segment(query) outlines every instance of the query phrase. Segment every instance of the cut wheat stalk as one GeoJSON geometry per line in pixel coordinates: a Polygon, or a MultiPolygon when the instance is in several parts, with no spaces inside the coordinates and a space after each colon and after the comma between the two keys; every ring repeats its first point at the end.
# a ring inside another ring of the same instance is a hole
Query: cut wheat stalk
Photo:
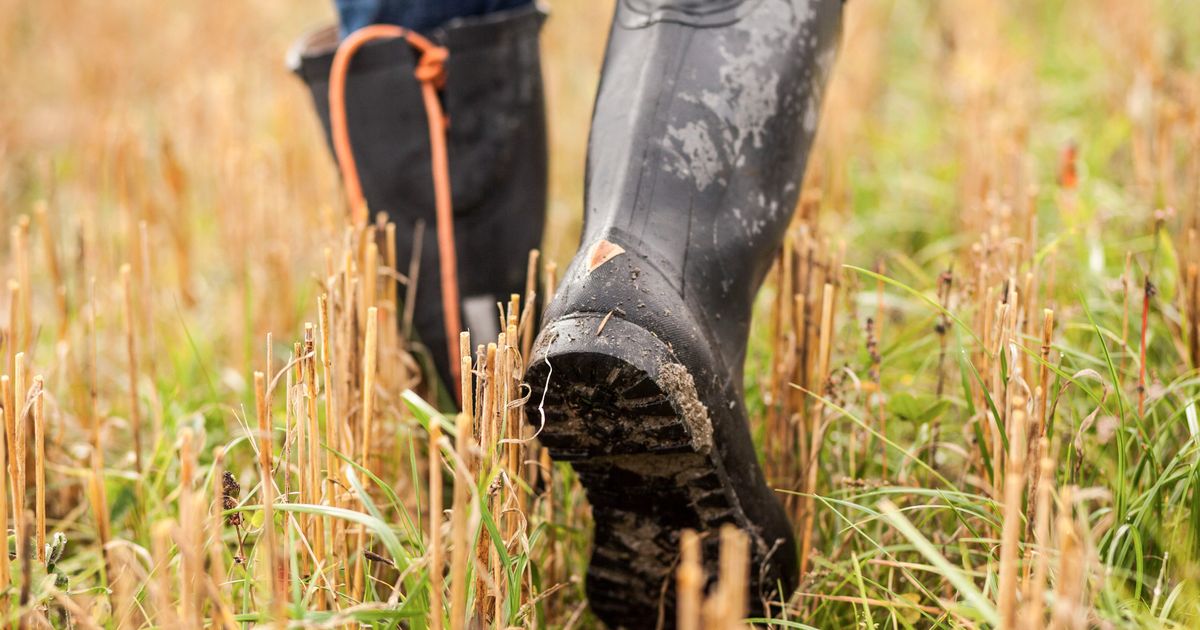
{"type": "Polygon", "coordinates": [[[142,459],[142,422],[139,403],[140,399],[138,386],[137,323],[135,319],[134,300],[130,264],[124,264],[120,269],[121,282],[124,310],[129,398],[130,427],[132,435],[136,469],[139,474],[144,470],[142,459]]]}
{"type": "Polygon", "coordinates": [[[56,248],[55,236],[56,232],[49,216],[47,203],[43,200],[38,202],[35,208],[35,212],[42,237],[42,246],[54,293],[56,310],[59,318],[58,340],[65,339],[69,326],[70,318],[63,275],[56,248]]]}
{"type": "Polygon", "coordinates": [[[1026,563],[1033,565],[1026,591],[1026,603],[1022,620],[1022,627],[1032,630],[1043,630],[1045,619],[1045,591],[1048,579],[1052,501],[1052,486],[1055,463],[1050,457],[1043,457],[1039,463],[1036,489],[1036,517],[1029,515],[1036,519],[1030,553],[1026,557],[1026,563]]]}
{"type": "MultiPolygon", "coordinates": [[[[374,239],[374,231],[372,228],[364,237],[366,244],[361,264],[362,292],[363,298],[360,307],[364,318],[369,318],[371,308],[376,308],[378,303],[377,288],[379,254],[377,245],[374,239]]],[[[361,323],[364,327],[369,325],[368,320],[364,319],[361,323]]]]}
{"type": "Polygon", "coordinates": [[[704,575],[699,537],[694,530],[683,530],[680,539],[680,560],[676,575],[676,629],[681,630],[701,630],[701,610],[703,595],[704,575]]]}
{"type": "MultiPolygon", "coordinates": [[[[1049,398],[1051,394],[1051,385],[1049,363],[1054,324],[1054,310],[1044,309],[1043,314],[1038,385],[1036,389],[1036,425],[1031,435],[1028,450],[1028,461],[1040,462],[1044,453],[1047,436],[1048,419],[1047,415],[1049,398]]],[[[1037,500],[1041,475],[1031,475],[1028,496],[1026,538],[1028,538],[1036,520],[1039,507],[1037,500]]]]}
{"type": "Polygon", "coordinates": [[[146,621],[141,611],[146,609],[137,600],[135,593],[135,585],[139,576],[134,575],[136,564],[132,557],[132,553],[128,548],[120,547],[112,550],[113,566],[116,574],[110,580],[112,592],[111,599],[117,630],[126,630],[142,627],[146,621]]]}
{"type": "MultiPolygon", "coordinates": [[[[325,403],[325,441],[326,453],[322,500],[323,504],[341,508],[344,504],[340,499],[340,489],[346,487],[341,478],[341,470],[337,453],[344,452],[341,440],[341,430],[344,424],[340,410],[338,394],[339,388],[334,378],[334,358],[333,335],[337,329],[332,320],[333,311],[328,292],[318,297],[318,321],[321,338],[322,379],[324,383],[325,403]]],[[[344,548],[345,542],[343,531],[344,524],[341,519],[331,519],[329,525],[330,550],[333,558],[345,560],[344,548]]],[[[342,588],[343,570],[336,570],[331,573],[331,580],[335,589],[342,588]]],[[[326,256],[329,266],[328,278],[333,279],[331,253],[327,249],[326,256]]]]}
{"type": "Polygon", "coordinates": [[[1050,630],[1074,630],[1086,627],[1086,611],[1081,604],[1086,577],[1085,551],[1079,536],[1073,516],[1073,490],[1068,486],[1059,493],[1061,503],[1056,521],[1059,557],[1054,603],[1051,610],[1050,630]]]}
{"type": "Polygon", "coordinates": [[[30,221],[28,215],[21,215],[17,221],[17,225],[12,228],[12,254],[15,262],[17,280],[24,289],[19,296],[18,310],[20,314],[19,325],[15,330],[15,336],[14,341],[17,348],[27,352],[30,348],[33,324],[31,295],[33,286],[31,282],[28,249],[28,241],[30,221]]]}
{"type": "Polygon", "coordinates": [[[744,627],[742,621],[746,615],[748,601],[747,597],[749,582],[749,540],[745,533],[732,524],[726,524],[721,527],[717,585],[702,606],[703,627],[707,630],[738,630],[744,627]]]}
{"type": "Polygon", "coordinates": [[[16,279],[9,279],[7,285],[9,297],[8,332],[4,337],[5,357],[8,375],[13,373],[13,361],[19,346],[18,342],[20,327],[20,301],[21,285],[16,279]]]}
{"type": "Polygon", "coordinates": [[[210,599],[215,612],[214,616],[226,630],[233,630],[238,627],[230,604],[233,600],[232,587],[229,581],[225,561],[225,547],[222,543],[222,533],[225,525],[224,506],[225,486],[223,473],[225,462],[225,448],[217,445],[212,452],[212,471],[210,485],[209,513],[207,517],[204,547],[208,553],[208,566],[206,570],[206,576],[214,586],[210,599]]]}
{"type": "MultiPolygon", "coordinates": [[[[152,298],[151,263],[149,227],[145,220],[139,222],[139,228],[141,249],[137,293],[140,299],[140,307],[141,313],[140,324],[146,331],[152,331],[155,321],[154,302],[152,298]]],[[[143,340],[142,350],[145,354],[146,371],[150,382],[156,382],[156,360],[153,334],[147,334],[143,340]]],[[[161,426],[156,424],[155,444],[160,440],[161,426]]]]}
{"type": "Polygon", "coordinates": [[[525,313],[522,314],[520,326],[521,330],[521,355],[524,361],[528,361],[531,354],[532,345],[534,338],[534,319],[537,295],[537,282],[540,254],[540,250],[534,249],[529,252],[527,264],[525,291],[524,295],[525,305],[525,313]]]}
{"type": "Polygon", "coordinates": [[[179,452],[180,469],[178,494],[179,510],[179,526],[175,532],[176,544],[179,551],[179,566],[178,570],[179,586],[180,613],[183,626],[191,630],[198,630],[203,627],[203,622],[199,620],[200,614],[197,589],[202,579],[202,567],[197,565],[203,562],[201,551],[196,519],[199,515],[195,514],[194,489],[195,468],[197,464],[194,432],[190,428],[186,427],[181,430],[179,452]]]}
{"type": "MultiPolygon", "coordinates": [[[[466,609],[468,593],[468,562],[472,552],[468,527],[468,508],[471,479],[468,468],[473,444],[471,416],[465,411],[457,415],[456,422],[455,463],[455,477],[452,502],[451,546],[451,611],[450,622],[451,630],[462,630],[466,622],[466,609]]],[[[470,356],[464,356],[462,362],[463,374],[470,374],[470,356]]],[[[464,401],[469,400],[469,391],[464,396],[464,401]]]]}
{"type": "MultiPolygon", "coordinates": [[[[805,493],[800,561],[800,575],[806,574],[811,554],[815,504],[813,497],[817,487],[819,467],[819,457],[824,429],[822,399],[818,398],[812,417],[811,444],[805,463],[804,481],[805,493]]],[[[820,332],[818,351],[818,372],[823,387],[826,383],[828,378],[833,329],[834,285],[827,282],[823,286],[820,332]]],[[[821,395],[826,395],[822,390],[821,395]]]]}
{"type": "Polygon", "coordinates": [[[518,528],[521,518],[519,513],[525,513],[528,499],[524,475],[523,438],[524,421],[519,408],[519,389],[522,378],[521,358],[516,345],[519,341],[516,320],[519,307],[519,297],[514,294],[510,303],[509,320],[506,334],[509,345],[504,355],[505,373],[504,387],[505,391],[505,407],[504,418],[507,443],[507,469],[510,480],[515,487],[515,511],[510,511],[506,520],[506,540],[512,540],[518,528]]]}
{"type": "Polygon", "coordinates": [[[152,529],[152,541],[151,550],[154,569],[152,573],[153,578],[148,587],[153,608],[153,617],[160,627],[178,627],[179,623],[177,610],[172,599],[173,586],[171,578],[171,540],[176,523],[169,518],[156,522],[152,529]]]}
{"type": "Polygon", "coordinates": [[[558,277],[558,267],[556,262],[552,261],[547,261],[544,268],[543,288],[544,304],[549,304],[553,299],[556,294],[558,277]]]}
{"type": "MultiPolygon", "coordinates": [[[[312,323],[305,323],[303,347],[304,358],[301,364],[304,374],[306,411],[304,415],[307,423],[308,449],[305,464],[308,476],[309,502],[314,505],[322,503],[321,464],[321,454],[318,409],[318,386],[316,372],[316,350],[315,329],[312,323]]],[[[316,572],[323,578],[326,568],[325,521],[321,515],[312,515],[310,531],[316,572]]],[[[318,588],[314,595],[317,610],[326,610],[326,591],[318,588]]]]}
{"type": "MultiPolygon", "coordinates": [[[[506,456],[508,450],[504,440],[507,434],[508,388],[508,368],[508,335],[502,332],[498,336],[494,357],[490,357],[490,365],[493,369],[491,376],[491,387],[493,399],[493,416],[491,420],[492,439],[487,448],[493,452],[493,466],[499,470],[500,483],[495,484],[491,498],[491,512],[497,520],[501,533],[501,541],[489,547],[489,563],[492,583],[491,604],[488,619],[500,624],[505,594],[504,574],[503,567],[500,561],[498,544],[509,540],[509,517],[506,513],[505,500],[507,496],[504,480],[509,462],[506,456]]],[[[500,325],[506,324],[502,313],[500,325]]]]}
{"type": "MultiPolygon", "coordinates": [[[[304,444],[302,433],[298,441],[294,439],[297,434],[294,422],[296,413],[294,396],[295,378],[294,361],[299,354],[299,344],[294,344],[292,353],[283,370],[285,396],[284,397],[285,406],[283,440],[278,467],[282,469],[283,483],[280,498],[283,503],[293,502],[293,493],[292,489],[294,465],[293,460],[296,449],[304,444]]],[[[300,496],[298,502],[304,503],[304,480],[302,475],[296,481],[298,488],[297,492],[300,496]]],[[[290,535],[288,531],[292,522],[292,518],[284,518],[284,540],[288,540],[290,535]]],[[[272,396],[276,379],[273,380],[268,390],[268,399],[272,396]]],[[[302,521],[306,521],[309,515],[301,514],[297,518],[302,521]]]]}
{"type": "Polygon", "coordinates": [[[35,540],[37,559],[44,565],[46,561],[46,489],[45,466],[46,455],[45,442],[45,390],[43,377],[39,375],[34,380],[33,422],[34,430],[34,450],[35,473],[34,477],[35,491],[35,522],[36,531],[35,540]]]}
{"type": "MultiPolygon", "coordinates": [[[[494,433],[495,391],[496,384],[494,374],[496,355],[496,342],[480,345],[476,353],[476,380],[477,440],[478,451],[471,460],[472,468],[481,477],[491,476],[494,461],[495,441],[494,433]]],[[[481,534],[477,538],[475,553],[475,606],[474,617],[483,620],[488,619],[488,606],[491,586],[489,582],[494,550],[490,544],[489,537],[481,534]]],[[[478,511],[494,510],[492,490],[490,486],[478,498],[478,511]]]]}
{"type": "MultiPolygon", "coordinates": [[[[28,531],[26,527],[26,521],[23,517],[27,504],[26,466],[27,462],[27,432],[29,413],[29,389],[25,356],[25,352],[18,352],[14,359],[14,386],[16,398],[14,432],[15,448],[13,452],[15,476],[13,480],[14,488],[14,516],[16,528],[15,534],[18,548],[29,544],[28,531]]],[[[102,466],[94,465],[97,476],[101,474],[102,466]]],[[[98,456],[93,452],[93,461],[98,456]]]]}
{"type": "Polygon", "coordinates": [[[259,371],[253,374],[256,405],[256,414],[258,430],[257,441],[263,518],[262,533],[266,550],[271,588],[271,611],[278,625],[282,625],[285,615],[286,599],[286,590],[284,586],[284,572],[276,541],[274,518],[275,487],[272,473],[273,431],[270,418],[265,375],[259,371]]]}
{"type": "MultiPolygon", "coordinates": [[[[86,424],[90,430],[92,476],[94,487],[93,511],[97,521],[97,528],[102,549],[106,550],[112,538],[112,534],[106,489],[104,482],[104,446],[102,440],[102,423],[98,409],[99,395],[98,364],[98,344],[96,324],[98,305],[96,298],[96,278],[90,278],[88,284],[88,312],[85,341],[87,361],[87,375],[88,399],[85,406],[86,424]]],[[[105,553],[105,561],[108,565],[108,557],[105,553]]],[[[21,469],[22,485],[24,475],[21,469]]],[[[23,506],[24,494],[21,498],[23,506]]]]}
{"type": "Polygon", "coordinates": [[[1019,625],[1018,606],[1018,580],[1020,556],[1020,540],[1023,529],[1022,496],[1025,486],[1025,454],[1024,437],[1026,414],[1024,409],[1025,399],[1014,397],[1013,404],[1014,410],[1009,424],[1007,465],[1005,469],[999,572],[998,609],[1001,622],[1000,627],[1005,630],[1015,630],[1019,625]]]}
{"type": "Polygon", "coordinates": [[[362,404],[361,419],[362,429],[360,457],[363,468],[370,470],[370,456],[371,444],[374,428],[374,405],[375,401],[374,392],[377,374],[378,344],[378,309],[372,306],[367,309],[367,319],[363,355],[362,404]]]}
{"type": "MultiPolygon", "coordinates": [[[[8,374],[0,376],[0,394],[3,398],[5,445],[5,465],[4,469],[8,476],[8,484],[3,484],[5,488],[4,494],[11,497],[11,505],[6,499],[5,522],[6,526],[11,514],[14,531],[19,521],[15,467],[16,454],[15,447],[15,430],[17,414],[13,385],[8,374]],[[10,513],[8,507],[12,509],[10,513]]],[[[2,531],[8,532],[7,527],[2,531]]],[[[2,554],[7,556],[7,551],[2,554]]]]}
{"type": "MultiPolygon", "coordinates": [[[[367,309],[365,338],[363,352],[363,376],[362,380],[360,465],[370,471],[370,453],[374,420],[374,395],[378,349],[378,312],[376,307],[372,306],[367,309]]],[[[367,567],[364,555],[366,544],[366,531],[360,527],[357,532],[355,557],[356,567],[354,577],[354,599],[360,601],[364,592],[367,567]]]]}
{"type": "MultiPolygon", "coordinates": [[[[5,540],[0,552],[0,593],[6,592],[11,583],[11,570],[7,539],[7,533],[9,529],[9,493],[11,486],[7,484],[0,484],[0,532],[4,533],[5,540]]],[[[7,470],[9,456],[8,451],[8,431],[3,429],[0,433],[0,441],[6,442],[0,448],[0,470],[7,470]]],[[[0,376],[0,400],[7,401],[10,388],[8,375],[0,376]]],[[[5,401],[1,408],[5,425],[11,424],[9,417],[13,415],[14,411],[5,401]]],[[[0,614],[7,611],[7,598],[0,598],[0,614]]]]}

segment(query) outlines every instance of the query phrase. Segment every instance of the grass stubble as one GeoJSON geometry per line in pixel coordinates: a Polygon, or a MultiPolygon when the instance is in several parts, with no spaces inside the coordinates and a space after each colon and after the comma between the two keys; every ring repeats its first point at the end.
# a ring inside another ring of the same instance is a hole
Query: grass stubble
{"type": "MultiPolygon", "coordinates": [[[[187,97],[156,104],[181,124],[160,130],[113,105],[141,81],[158,86],[172,75],[160,60],[134,56],[127,77],[71,83],[74,94],[106,107],[50,111],[63,129],[46,128],[33,113],[52,101],[31,73],[63,79],[27,48],[43,23],[69,24],[90,50],[71,62],[94,73],[113,65],[116,35],[149,18],[174,19],[140,0],[82,23],[53,1],[22,10],[31,34],[0,44],[16,54],[8,81],[32,86],[1,113],[0,216],[9,229],[3,335],[0,525],[9,549],[0,555],[0,616],[26,626],[235,628],[247,625],[591,628],[583,594],[590,515],[570,467],[554,465],[535,439],[538,409],[522,380],[541,307],[556,290],[564,199],[575,193],[577,173],[557,171],[548,251],[530,255],[525,292],[497,305],[497,339],[460,338],[462,412],[444,417],[452,398],[420,377],[428,351],[410,336],[417,260],[397,260],[394,239],[412,237],[381,217],[368,225],[345,226],[328,202],[337,197],[316,134],[296,134],[298,92],[258,94],[246,101],[247,120],[228,117],[243,85],[184,81],[187,97]]],[[[803,578],[800,588],[754,624],[782,627],[973,628],[1191,627],[1200,615],[1200,442],[1195,371],[1200,360],[1200,95],[1195,91],[1194,9],[1168,3],[1034,3],[1000,6],[972,0],[911,12],[901,0],[849,3],[846,38],[796,215],[759,302],[747,373],[748,406],[766,472],[796,524],[803,578]]],[[[727,527],[715,547],[684,531],[674,584],[679,628],[727,628],[746,626],[748,540],[727,527]],[[719,549],[715,575],[705,575],[702,550],[719,549]]],[[[601,43],[558,31],[595,8],[562,6],[548,27],[548,82],[565,112],[582,102],[569,63],[593,63],[601,43]]],[[[224,72],[277,42],[242,36],[254,21],[288,19],[264,6],[239,19],[226,7],[187,15],[232,34],[228,50],[203,49],[224,72]]],[[[554,137],[562,155],[582,148],[582,136],[554,137]]],[[[0,31],[23,29],[6,12],[0,31]]]]}

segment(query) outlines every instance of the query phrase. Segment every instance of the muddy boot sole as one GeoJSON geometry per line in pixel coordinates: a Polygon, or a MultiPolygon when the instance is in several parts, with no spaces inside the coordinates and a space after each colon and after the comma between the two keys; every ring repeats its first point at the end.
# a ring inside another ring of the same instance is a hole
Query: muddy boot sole
{"type": "Polygon", "coordinates": [[[692,375],[676,358],[670,347],[649,331],[620,318],[581,314],[558,320],[542,332],[534,351],[527,380],[532,390],[527,415],[554,459],[571,463],[584,486],[592,508],[595,531],[586,589],[593,612],[612,627],[653,628],[661,618],[665,627],[674,627],[674,570],[678,561],[680,532],[687,528],[701,532],[705,558],[716,560],[718,528],[731,522],[749,533],[759,561],[779,546],[765,541],[744,512],[736,490],[714,448],[714,426],[692,375]]]}

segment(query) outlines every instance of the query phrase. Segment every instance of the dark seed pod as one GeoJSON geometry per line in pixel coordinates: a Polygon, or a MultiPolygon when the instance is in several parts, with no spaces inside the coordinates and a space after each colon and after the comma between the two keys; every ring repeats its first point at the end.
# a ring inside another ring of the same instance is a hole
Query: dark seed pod
{"type": "Polygon", "coordinates": [[[229,471],[225,471],[222,478],[223,494],[226,498],[233,498],[235,501],[240,496],[241,490],[240,484],[236,480],[233,474],[229,471]]]}
{"type": "MultiPolygon", "coordinates": [[[[225,471],[222,477],[222,506],[224,510],[231,510],[238,507],[241,488],[232,473],[225,471]]],[[[226,521],[229,526],[238,527],[243,524],[243,516],[239,513],[229,514],[226,521]]]]}

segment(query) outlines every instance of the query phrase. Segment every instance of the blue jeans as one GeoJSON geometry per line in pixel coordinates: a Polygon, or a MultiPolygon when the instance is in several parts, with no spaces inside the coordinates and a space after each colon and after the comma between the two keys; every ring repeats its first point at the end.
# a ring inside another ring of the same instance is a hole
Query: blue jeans
{"type": "Polygon", "coordinates": [[[382,23],[399,25],[420,32],[435,28],[455,17],[475,16],[530,4],[533,0],[334,0],[339,16],[342,37],[357,29],[370,24],[382,23]]]}

